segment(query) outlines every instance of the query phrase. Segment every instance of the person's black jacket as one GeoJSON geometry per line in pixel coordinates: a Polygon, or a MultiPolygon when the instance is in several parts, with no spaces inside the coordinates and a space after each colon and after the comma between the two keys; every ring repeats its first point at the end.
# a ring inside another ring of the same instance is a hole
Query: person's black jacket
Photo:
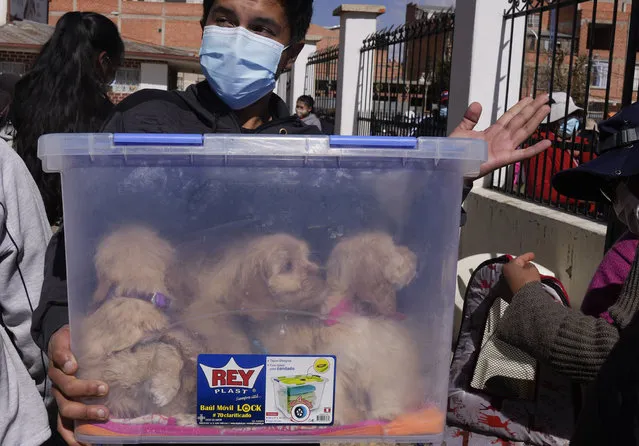
{"type": "Polygon", "coordinates": [[[624,446],[639,445],[639,315],[637,315],[621,333],[620,338],[601,368],[597,377],[588,390],[571,443],[575,446],[622,445],[624,446]]]}
{"type": "MultiPolygon", "coordinates": [[[[234,114],[212,91],[206,82],[201,82],[188,88],[185,92],[152,90],[143,90],[130,96],[116,106],[111,116],[102,128],[104,133],[193,133],[197,134],[218,133],[295,134],[319,135],[319,130],[314,126],[305,126],[296,115],[291,116],[285,103],[277,95],[272,95],[271,106],[272,120],[253,131],[243,130],[234,114]]],[[[68,309],[64,236],[64,226],[53,236],[48,247],[45,259],[45,273],[40,302],[33,315],[31,334],[36,342],[46,353],[50,337],[60,328],[68,323],[68,309]]],[[[465,183],[462,201],[466,198],[472,186],[465,183]]],[[[462,226],[465,221],[465,212],[462,216],[462,226]]]]}
{"type": "Polygon", "coordinates": [[[211,90],[206,81],[190,86],[185,92],[177,91],[143,90],[128,97],[118,104],[102,129],[104,133],[164,133],[197,134],[225,133],[234,134],[240,133],[259,134],[296,134],[317,135],[321,134],[317,127],[304,125],[296,115],[291,116],[287,105],[275,94],[271,95],[270,110],[272,120],[253,130],[242,129],[240,124],[232,110],[211,90]]]}

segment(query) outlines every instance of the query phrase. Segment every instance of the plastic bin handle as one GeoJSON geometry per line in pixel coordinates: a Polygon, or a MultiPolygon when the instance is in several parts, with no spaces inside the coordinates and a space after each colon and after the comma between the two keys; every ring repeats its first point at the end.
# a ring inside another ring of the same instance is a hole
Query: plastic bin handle
{"type": "Polygon", "coordinates": [[[113,134],[113,144],[117,146],[122,145],[180,145],[199,146],[203,145],[203,135],[199,134],[159,134],[145,133],[141,134],[133,133],[128,134],[122,133],[113,134]]]}
{"type": "Polygon", "coordinates": [[[417,146],[417,139],[413,137],[402,137],[376,136],[372,137],[360,136],[330,136],[329,138],[331,147],[359,148],[400,149],[415,149],[417,146]]]}
{"type": "MultiPolygon", "coordinates": [[[[203,145],[204,137],[200,134],[164,134],[142,133],[117,133],[113,135],[113,142],[115,146],[132,145],[178,145],[199,146],[203,145]]],[[[399,137],[377,136],[373,137],[357,136],[330,136],[329,139],[331,147],[354,148],[400,149],[415,149],[417,145],[417,139],[413,137],[399,137]]]]}

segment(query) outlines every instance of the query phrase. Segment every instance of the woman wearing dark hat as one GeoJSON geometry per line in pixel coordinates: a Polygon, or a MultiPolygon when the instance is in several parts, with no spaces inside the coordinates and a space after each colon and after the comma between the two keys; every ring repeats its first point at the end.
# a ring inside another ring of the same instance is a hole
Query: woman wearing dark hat
{"type": "MultiPolygon", "coordinates": [[[[501,340],[519,348],[538,360],[550,364],[558,371],[579,382],[589,382],[593,380],[619,339],[619,334],[631,321],[639,308],[639,262],[635,260],[618,299],[599,317],[586,316],[579,311],[554,304],[553,299],[542,288],[538,270],[529,262],[534,259],[534,254],[525,254],[504,267],[504,275],[513,293],[512,302],[498,325],[496,334],[501,340]]],[[[611,202],[619,219],[635,234],[639,236],[639,102],[623,110],[611,119],[600,124],[601,143],[598,149],[599,157],[578,167],[558,173],[553,180],[553,185],[561,194],[581,200],[599,201],[603,198],[611,202]]]]}

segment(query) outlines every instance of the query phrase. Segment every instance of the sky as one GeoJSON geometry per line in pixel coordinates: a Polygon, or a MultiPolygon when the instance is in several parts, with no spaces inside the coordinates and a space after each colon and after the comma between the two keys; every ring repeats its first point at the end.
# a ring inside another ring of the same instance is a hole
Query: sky
{"type": "Polygon", "coordinates": [[[379,28],[391,25],[396,25],[404,23],[405,17],[406,4],[412,2],[420,4],[426,4],[434,6],[452,6],[456,0],[359,0],[314,0],[315,10],[313,19],[313,23],[324,26],[330,26],[339,24],[338,18],[332,15],[333,10],[341,4],[347,3],[352,4],[371,4],[382,5],[386,7],[386,13],[379,18],[378,23],[379,28]]]}

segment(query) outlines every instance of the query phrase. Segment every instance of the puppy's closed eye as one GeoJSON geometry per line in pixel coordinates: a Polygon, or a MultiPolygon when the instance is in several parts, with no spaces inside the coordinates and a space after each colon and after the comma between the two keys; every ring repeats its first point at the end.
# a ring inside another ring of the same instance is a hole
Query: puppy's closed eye
{"type": "Polygon", "coordinates": [[[288,259],[290,260],[286,261],[282,270],[283,273],[291,273],[293,270],[293,264],[292,260],[288,259]]]}

